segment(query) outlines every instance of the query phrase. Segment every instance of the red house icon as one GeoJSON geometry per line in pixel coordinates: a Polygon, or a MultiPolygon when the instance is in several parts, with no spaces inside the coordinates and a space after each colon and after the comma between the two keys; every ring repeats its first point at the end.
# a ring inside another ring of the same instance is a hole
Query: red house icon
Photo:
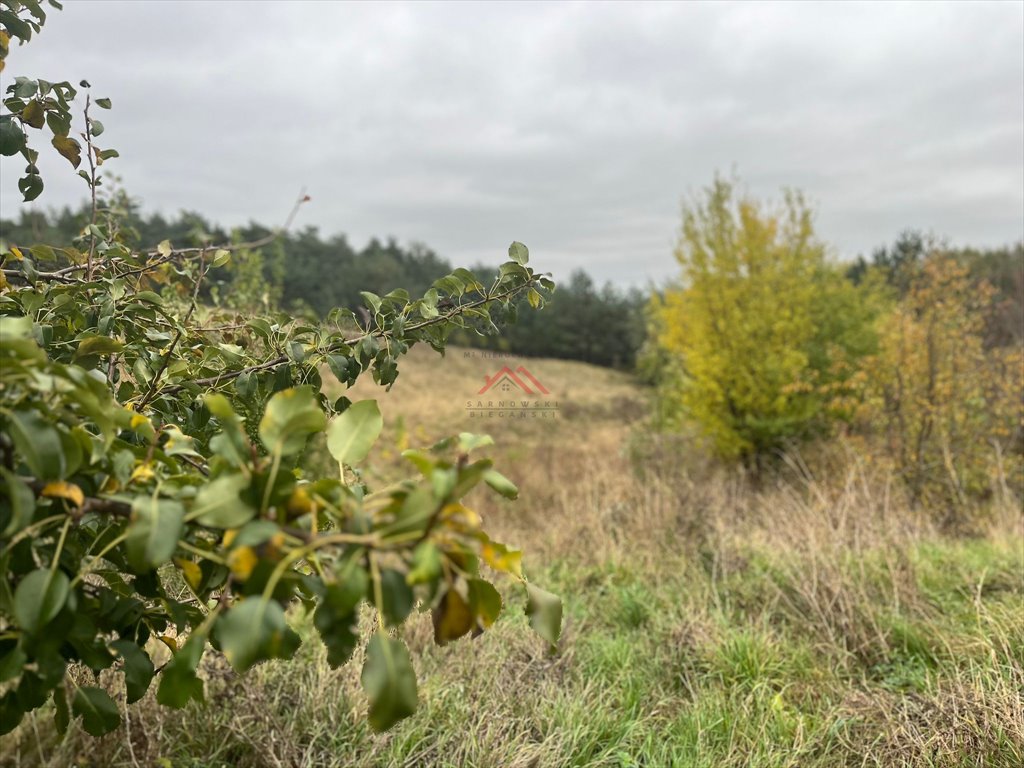
{"type": "Polygon", "coordinates": [[[504,366],[492,376],[486,378],[485,384],[478,393],[480,396],[496,386],[503,391],[508,391],[514,386],[529,395],[542,394],[550,394],[543,384],[524,367],[520,366],[514,371],[507,366],[504,366]]]}

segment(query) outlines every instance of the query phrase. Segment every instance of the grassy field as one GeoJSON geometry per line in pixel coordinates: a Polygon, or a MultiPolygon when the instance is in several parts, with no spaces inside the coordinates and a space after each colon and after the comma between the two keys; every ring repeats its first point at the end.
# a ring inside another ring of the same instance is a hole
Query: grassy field
{"type": "MultiPolygon", "coordinates": [[[[414,615],[406,631],[421,676],[420,713],[383,736],[369,732],[358,682],[361,652],[346,668],[331,672],[314,637],[290,663],[269,663],[240,678],[212,653],[206,657],[207,705],[180,712],[160,710],[150,696],[129,709],[129,729],[96,741],[74,730],[63,741],[55,735],[45,709],[0,742],[4,765],[237,766],[477,766],[491,768],[586,766],[839,768],[849,766],[1018,768],[1024,764],[1024,562],[1020,509],[1013,499],[993,505],[968,536],[953,537],[937,531],[926,512],[909,512],[896,487],[848,455],[815,474],[795,461],[785,479],[755,485],[649,433],[644,427],[646,396],[627,376],[579,364],[547,360],[507,361],[452,349],[445,360],[416,349],[390,394],[362,382],[353,397],[380,396],[387,425],[370,482],[382,482],[399,470],[398,450],[463,430],[491,433],[498,467],[522,489],[516,504],[479,496],[477,509],[500,539],[526,548],[525,567],[533,580],[565,597],[566,621],[560,649],[552,655],[528,629],[516,590],[505,589],[509,609],[491,633],[442,648],[433,647],[428,615],[414,615]],[[550,391],[560,410],[554,418],[481,418],[465,406],[478,400],[476,392],[501,365],[523,363],[550,391]]],[[[308,618],[295,616],[306,636],[313,634],[308,618]]]]}

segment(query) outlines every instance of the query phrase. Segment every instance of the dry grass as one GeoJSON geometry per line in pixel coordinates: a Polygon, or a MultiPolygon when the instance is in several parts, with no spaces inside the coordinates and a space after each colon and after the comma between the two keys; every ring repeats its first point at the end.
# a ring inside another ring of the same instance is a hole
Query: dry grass
{"type": "MultiPolygon", "coordinates": [[[[366,728],[358,680],[359,659],[333,672],[315,642],[306,643],[293,663],[269,663],[240,679],[211,653],[207,662],[208,704],[181,713],[162,711],[149,697],[131,708],[131,730],[96,741],[75,731],[58,741],[43,711],[2,742],[5,765],[478,766],[500,768],[555,766],[810,766],[821,768],[868,766],[1015,768],[1024,764],[1024,558],[1020,507],[1009,498],[992,507],[972,538],[953,538],[936,529],[925,510],[910,514],[895,487],[848,455],[822,477],[797,464],[787,478],[757,485],[644,431],[645,396],[625,375],[564,361],[522,361],[558,398],[556,419],[477,419],[464,409],[488,375],[506,362],[450,351],[444,363],[417,349],[391,393],[380,397],[388,426],[377,462],[380,482],[400,470],[398,450],[462,430],[492,433],[498,466],[521,486],[521,500],[513,505],[481,495],[476,500],[489,528],[527,550],[526,567],[534,579],[566,596],[566,626],[558,654],[550,655],[526,629],[516,593],[508,588],[509,615],[481,639],[435,648],[426,616],[414,616],[406,630],[421,678],[421,712],[386,735],[373,735],[366,728]]],[[[379,395],[373,384],[359,384],[352,399],[379,395]]],[[[308,620],[296,616],[308,636],[308,620]]]]}

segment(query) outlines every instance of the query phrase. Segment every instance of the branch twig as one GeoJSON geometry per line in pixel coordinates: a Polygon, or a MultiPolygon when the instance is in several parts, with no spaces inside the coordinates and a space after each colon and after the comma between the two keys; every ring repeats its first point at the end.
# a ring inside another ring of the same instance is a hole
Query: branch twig
{"type": "MultiPolygon", "coordinates": [[[[469,309],[475,308],[490,302],[510,297],[533,285],[536,280],[532,279],[522,285],[493,296],[489,295],[466,304],[458,305],[448,312],[419,322],[406,327],[405,333],[412,332],[447,321],[469,309]]],[[[194,380],[190,384],[201,386],[215,386],[232,380],[242,375],[275,368],[288,362],[288,355],[281,355],[268,361],[236,370],[224,372],[215,376],[194,380]]],[[[329,353],[355,344],[370,334],[364,334],[360,336],[339,341],[328,346],[325,352],[329,353]]],[[[170,386],[162,391],[166,394],[174,394],[184,389],[186,384],[170,386]]],[[[390,330],[384,330],[377,334],[371,334],[379,338],[390,338],[391,334],[390,330]]]]}

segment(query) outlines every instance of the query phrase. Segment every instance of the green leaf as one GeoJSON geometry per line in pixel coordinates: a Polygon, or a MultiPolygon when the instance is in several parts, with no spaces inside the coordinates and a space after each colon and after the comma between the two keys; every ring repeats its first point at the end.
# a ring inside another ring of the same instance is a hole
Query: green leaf
{"type": "Polygon", "coordinates": [[[246,464],[251,458],[249,445],[243,425],[240,419],[235,413],[226,397],[215,392],[205,395],[204,402],[210,413],[220,421],[224,430],[210,439],[210,447],[213,452],[227,459],[236,467],[240,467],[246,464]]]}
{"type": "Polygon", "coordinates": [[[4,641],[0,641],[0,683],[4,683],[21,675],[28,658],[17,639],[10,638],[4,641]]]}
{"type": "Polygon", "coordinates": [[[502,599],[495,587],[488,581],[481,579],[468,579],[469,605],[478,623],[482,629],[489,628],[498,618],[502,609],[502,599]]]}
{"type": "Polygon", "coordinates": [[[23,195],[23,202],[30,202],[39,197],[43,190],[44,186],[41,176],[30,173],[18,180],[18,189],[23,195]]]}
{"type": "Polygon", "coordinates": [[[167,441],[162,445],[164,453],[170,456],[186,455],[189,456],[202,456],[196,449],[194,439],[190,436],[183,433],[177,426],[171,425],[163,430],[168,436],[167,441]]]}
{"type": "Polygon", "coordinates": [[[66,601],[69,593],[69,580],[61,570],[36,569],[23,578],[16,589],[14,597],[14,616],[19,628],[31,635],[35,635],[60,612],[66,601]]]}
{"type": "Polygon", "coordinates": [[[223,266],[229,262],[231,258],[231,254],[230,251],[223,249],[218,249],[214,254],[211,264],[211,267],[215,268],[223,266]]]}
{"type": "Polygon", "coordinates": [[[222,650],[232,667],[239,672],[247,670],[257,662],[273,658],[290,658],[301,643],[299,636],[288,626],[283,610],[277,602],[256,597],[252,597],[236,605],[219,618],[215,626],[216,636],[222,650]]]}
{"type": "Polygon", "coordinates": [[[339,464],[352,466],[363,460],[378,437],[383,427],[383,421],[377,402],[373,400],[363,400],[353,404],[343,413],[332,420],[327,430],[327,442],[329,451],[339,464]]]}
{"type": "Polygon", "coordinates": [[[100,121],[90,117],[89,122],[91,133],[93,137],[97,137],[101,135],[104,130],[104,126],[100,121]]]}
{"type": "MultiPolygon", "coordinates": [[[[392,569],[386,569],[381,572],[380,581],[383,617],[386,626],[396,626],[402,623],[411,612],[415,602],[415,597],[404,575],[399,571],[392,569]]],[[[373,600],[372,586],[368,597],[373,600]]]]}
{"type": "Polygon", "coordinates": [[[311,388],[306,386],[279,391],[269,401],[259,427],[259,435],[264,445],[271,454],[290,455],[302,450],[309,435],[322,431],[326,423],[326,418],[311,388]]]}
{"type": "Polygon", "coordinates": [[[413,553],[412,566],[406,576],[407,583],[413,585],[432,582],[440,576],[442,571],[442,563],[440,551],[436,545],[429,541],[422,541],[415,549],[413,553]]]}
{"type": "Polygon", "coordinates": [[[368,307],[372,308],[375,314],[379,313],[381,308],[381,299],[378,295],[368,291],[360,291],[360,293],[368,307]]]}
{"type": "Polygon", "coordinates": [[[0,735],[4,735],[14,730],[22,720],[25,713],[23,708],[19,705],[16,693],[13,689],[0,696],[0,735]]]}
{"type": "Polygon", "coordinates": [[[348,661],[357,645],[358,606],[366,594],[368,579],[365,571],[354,564],[337,583],[329,584],[314,613],[314,625],[318,631],[327,650],[327,661],[333,669],[348,661]]]}
{"type": "Polygon", "coordinates": [[[46,113],[46,125],[48,125],[54,136],[67,136],[71,131],[71,114],[55,110],[51,110],[46,113]]]}
{"type": "Polygon", "coordinates": [[[22,112],[21,119],[27,124],[33,128],[38,129],[42,128],[45,122],[45,113],[42,105],[40,101],[33,99],[28,104],[22,112]]]}
{"type": "Polygon", "coordinates": [[[461,432],[458,437],[458,447],[460,452],[467,454],[477,449],[488,446],[495,445],[493,440],[488,434],[480,435],[467,432],[461,432]]]}
{"type": "Polygon", "coordinates": [[[361,683],[369,701],[369,724],[377,732],[386,730],[399,721],[413,714],[417,707],[417,685],[407,648],[401,640],[393,639],[382,633],[377,633],[370,640],[367,647],[366,658],[361,675],[361,683]]]}
{"type": "MultiPolygon", "coordinates": [[[[0,9],[0,21],[12,35],[24,42],[30,39],[32,35],[32,29],[29,24],[21,19],[13,12],[6,10],[0,9]]],[[[29,81],[32,85],[32,89],[31,93],[35,93],[35,82],[29,81]]],[[[18,78],[18,81],[26,81],[28,78],[18,78]]],[[[16,95],[20,95],[17,89],[15,91],[16,95]]]]}
{"type": "Polygon", "coordinates": [[[559,597],[527,582],[528,603],[525,611],[535,632],[554,646],[560,637],[563,607],[559,597]]]}
{"type": "Polygon", "coordinates": [[[141,648],[129,640],[116,640],[109,645],[123,658],[123,671],[126,685],[127,703],[131,704],[142,698],[148,689],[155,672],[152,662],[148,654],[141,648]]]}
{"type": "Polygon", "coordinates": [[[94,101],[98,106],[104,109],[111,109],[112,106],[111,99],[107,98],[99,98],[94,101]]]}
{"type": "Polygon", "coordinates": [[[483,477],[486,484],[499,494],[509,499],[516,499],[518,495],[518,488],[510,480],[500,473],[493,469],[486,472],[483,477]]]}
{"type": "Polygon", "coordinates": [[[62,157],[66,158],[76,170],[81,163],[81,146],[77,140],[64,136],[54,136],[50,142],[62,157]]]}
{"type": "Polygon", "coordinates": [[[91,686],[85,686],[77,689],[72,704],[72,712],[77,716],[81,716],[83,729],[92,736],[102,736],[116,729],[120,724],[120,717],[116,704],[103,689],[91,686]]]}
{"type": "Polygon", "coordinates": [[[26,142],[26,138],[24,133],[20,126],[12,119],[2,119],[0,122],[0,155],[9,157],[15,155],[23,149],[26,142]]]}
{"type": "Polygon", "coordinates": [[[327,356],[327,362],[330,369],[339,382],[348,386],[353,383],[361,370],[359,363],[356,359],[339,355],[332,354],[327,356]]]}
{"type": "Polygon", "coordinates": [[[180,502],[151,496],[137,496],[132,503],[132,521],[127,529],[126,552],[129,564],[136,572],[147,572],[171,560],[183,531],[184,509],[180,502]]]}
{"type": "Polygon", "coordinates": [[[93,335],[82,338],[79,343],[74,356],[74,360],[76,360],[95,355],[107,355],[119,353],[123,348],[124,345],[118,340],[104,336],[98,335],[93,335]]]}
{"type": "Polygon", "coordinates": [[[189,515],[189,519],[195,519],[203,526],[228,529],[240,527],[256,516],[256,509],[250,506],[239,497],[239,493],[248,486],[249,481],[244,475],[237,474],[220,477],[203,486],[198,493],[189,515]]]}
{"type": "Polygon", "coordinates": [[[135,299],[140,301],[158,306],[163,305],[163,298],[158,294],[152,291],[141,291],[135,294],[135,299]]]}
{"type": "Polygon", "coordinates": [[[59,685],[53,691],[52,698],[55,710],[54,715],[55,726],[59,734],[65,734],[70,723],[71,715],[67,700],[67,695],[63,685],[59,685]]]}
{"type": "Polygon", "coordinates": [[[523,244],[515,240],[510,246],[508,250],[509,257],[519,265],[525,265],[529,259],[529,252],[527,247],[523,244]]]}
{"type": "Polygon", "coordinates": [[[182,709],[190,700],[203,701],[203,681],[196,676],[196,670],[206,646],[206,639],[203,635],[192,634],[181,649],[176,652],[161,674],[161,678],[157,693],[157,700],[161,705],[182,709]]]}
{"type": "MultiPolygon", "coordinates": [[[[35,497],[30,487],[19,477],[14,473],[0,466],[0,476],[3,480],[2,489],[8,500],[10,517],[6,518],[0,517],[0,535],[9,536],[30,524],[35,511],[35,497]]],[[[0,516],[6,511],[0,507],[0,516]]]]}

